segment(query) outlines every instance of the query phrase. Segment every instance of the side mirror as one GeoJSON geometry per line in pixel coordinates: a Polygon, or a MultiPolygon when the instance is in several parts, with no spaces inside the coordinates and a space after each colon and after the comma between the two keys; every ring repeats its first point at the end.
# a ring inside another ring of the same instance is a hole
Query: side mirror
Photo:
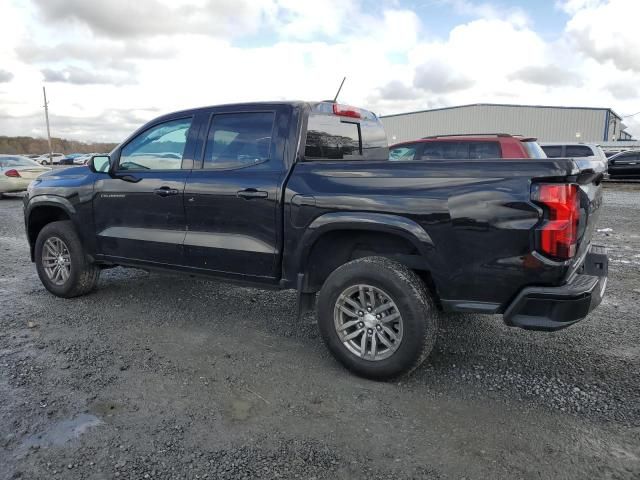
{"type": "Polygon", "coordinates": [[[96,155],[89,160],[88,165],[91,171],[95,173],[107,173],[110,171],[111,163],[111,159],[109,155],[96,155]]]}

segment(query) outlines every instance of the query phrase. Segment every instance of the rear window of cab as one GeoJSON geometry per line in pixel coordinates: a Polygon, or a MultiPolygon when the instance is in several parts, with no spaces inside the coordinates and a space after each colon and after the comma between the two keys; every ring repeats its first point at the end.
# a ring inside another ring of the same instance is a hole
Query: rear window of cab
{"type": "Polygon", "coordinates": [[[379,119],[371,112],[350,107],[349,115],[334,114],[334,103],[321,103],[314,106],[308,118],[304,156],[306,160],[388,160],[389,153],[385,131],[379,119]]]}

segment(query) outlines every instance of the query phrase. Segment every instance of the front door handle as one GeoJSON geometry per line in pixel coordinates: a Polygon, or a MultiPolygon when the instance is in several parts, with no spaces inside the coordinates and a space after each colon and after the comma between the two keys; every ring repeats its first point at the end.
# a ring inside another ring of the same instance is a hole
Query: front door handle
{"type": "Polygon", "coordinates": [[[169,187],[165,186],[161,187],[161,188],[154,190],[154,194],[164,197],[176,195],[180,194],[178,189],[173,189],[169,187]]]}
{"type": "Polygon", "coordinates": [[[268,198],[268,192],[255,189],[256,188],[248,188],[237,192],[237,196],[241,198],[249,199],[258,198],[268,198]]]}

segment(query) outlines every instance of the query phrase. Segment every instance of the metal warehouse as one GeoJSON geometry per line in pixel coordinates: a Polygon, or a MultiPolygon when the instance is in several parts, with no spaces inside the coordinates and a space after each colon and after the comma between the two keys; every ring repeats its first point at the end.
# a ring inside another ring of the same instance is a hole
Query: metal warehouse
{"type": "Polygon", "coordinates": [[[632,139],[619,115],[609,108],[541,106],[497,104],[472,104],[467,105],[419,111],[385,116],[381,116],[390,144],[434,135],[478,133],[508,133],[536,137],[541,141],[565,141],[596,142],[626,140],[632,139]]]}

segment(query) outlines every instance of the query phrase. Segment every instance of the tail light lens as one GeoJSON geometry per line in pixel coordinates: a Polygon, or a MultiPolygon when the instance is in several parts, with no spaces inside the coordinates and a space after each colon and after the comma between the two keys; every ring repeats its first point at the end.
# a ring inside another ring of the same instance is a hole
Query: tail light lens
{"type": "Polygon", "coordinates": [[[535,184],[532,189],[532,200],[544,206],[548,215],[541,227],[538,228],[539,242],[539,250],[545,255],[558,260],[567,260],[576,255],[580,214],[580,197],[577,185],[567,184],[535,184]]]}
{"type": "Polygon", "coordinates": [[[19,178],[21,177],[18,171],[14,169],[10,169],[5,172],[5,176],[15,178],[19,178]]]}

